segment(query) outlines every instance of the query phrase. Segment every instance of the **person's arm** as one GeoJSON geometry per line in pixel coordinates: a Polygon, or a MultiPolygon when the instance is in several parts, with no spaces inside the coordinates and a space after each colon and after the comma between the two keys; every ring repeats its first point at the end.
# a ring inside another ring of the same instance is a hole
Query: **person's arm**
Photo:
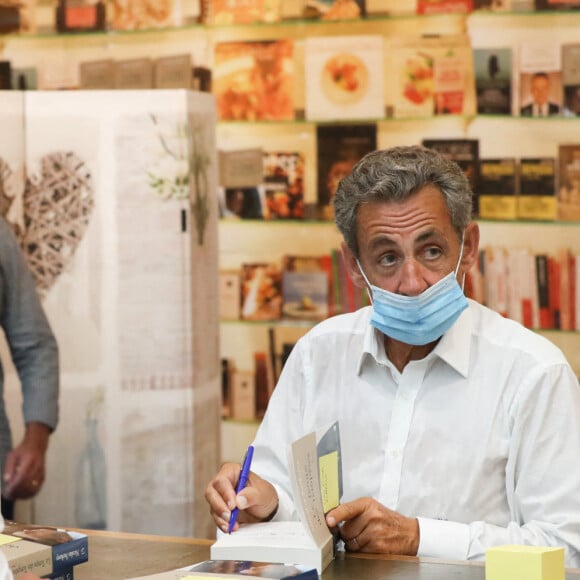
{"type": "Polygon", "coordinates": [[[0,239],[3,249],[0,265],[0,272],[3,289],[1,323],[21,385],[23,401],[22,405],[25,427],[25,434],[22,441],[14,448],[7,458],[4,474],[3,494],[7,499],[30,498],[39,491],[44,479],[45,457],[49,436],[58,423],[59,366],[57,344],[41,304],[29,268],[15,238],[4,220],[0,224],[0,239]]]}

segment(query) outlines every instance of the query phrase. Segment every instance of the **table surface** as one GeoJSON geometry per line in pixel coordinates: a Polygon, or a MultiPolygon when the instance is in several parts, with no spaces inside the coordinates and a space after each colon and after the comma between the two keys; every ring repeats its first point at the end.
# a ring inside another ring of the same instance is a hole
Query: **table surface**
{"type": "MultiPolygon", "coordinates": [[[[101,532],[79,530],[89,534],[89,562],[75,567],[74,575],[75,580],[120,580],[169,570],[186,566],[209,558],[211,540],[198,540],[194,539],[113,532],[101,532]]],[[[481,562],[455,562],[426,558],[400,557],[376,555],[349,554],[335,559],[321,576],[325,580],[485,580],[485,568],[481,562]]],[[[566,580],[580,580],[580,569],[568,569],[566,575],[566,580]]]]}

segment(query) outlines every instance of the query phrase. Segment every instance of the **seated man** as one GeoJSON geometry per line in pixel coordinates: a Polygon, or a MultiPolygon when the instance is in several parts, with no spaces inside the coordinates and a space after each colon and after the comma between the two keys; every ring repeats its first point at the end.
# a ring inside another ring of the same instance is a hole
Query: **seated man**
{"type": "Polygon", "coordinates": [[[482,559],[489,547],[505,544],[564,546],[567,566],[580,566],[580,389],[575,375],[559,349],[543,337],[465,297],[460,284],[478,256],[479,228],[471,219],[472,196],[467,179],[456,164],[422,147],[400,147],[367,154],[341,182],[335,197],[335,219],[344,239],[342,249],[355,284],[370,291],[374,305],[320,322],[296,344],[286,364],[256,438],[253,467],[248,486],[236,496],[234,489],[241,466],[226,463],[205,490],[216,525],[225,530],[231,509],[240,507],[238,522],[296,518],[286,460],[287,445],[301,436],[339,419],[342,451],[344,503],[326,515],[329,528],[339,525],[348,550],[461,559],[482,559]]]}

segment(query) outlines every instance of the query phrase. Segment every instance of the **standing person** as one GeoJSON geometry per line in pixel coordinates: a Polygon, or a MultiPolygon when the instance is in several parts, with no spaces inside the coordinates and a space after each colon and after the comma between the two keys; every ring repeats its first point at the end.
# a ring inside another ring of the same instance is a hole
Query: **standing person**
{"type": "MultiPolygon", "coordinates": [[[[0,217],[0,325],[5,334],[7,345],[21,384],[22,396],[22,407],[25,429],[22,440],[14,448],[3,397],[0,404],[0,460],[2,467],[2,513],[6,519],[14,519],[14,500],[33,498],[40,490],[45,478],[45,458],[50,436],[58,421],[59,369],[57,344],[40,302],[31,273],[16,239],[6,221],[0,217]]],[[[0,394],[4,389],[3,374],[0,367],[0,394]]]]}
{"type": "Polygon", "coordinates": [[[336,316],[317,325],[297,342],[284,368],[254,442],[255,451],[248,486],[236,496],[234,489],[240,470],[239,464],[226,463],[205,490],[217,527],[227,526],[231,509],[240,508],[238,522],[296,519],[286,456],[288,444],[338,419],[340,428],[344,503],[325,515],[330,528],[338,528],[348,550],[461,559],[482,559],[489,547],[511,543],[565,547],[567,566],[580,566],[580,470],[576,468],[580,446],[580,389],[575,375],[560,350],[543,337],[465,297],[461,287],[464,277],[478,257],[479,225],[471,220],[472,196],[467,178],[456,164],[423,147],[400,147],[367,154],[340,183],[335,198],[335,219],[343,237],[342,250],[355,285],[367,288],[374,303],[353,313],[336,316]]]}
{"type": "Polygon", "coordinates": [[[548,74],[544,72],[536,72],[532,77],[530,83],[530,90],[532,101],[521,108],[520,112],[522,116],[544,117],[558,115],[560,112],[560,105],[549,101],[550,91],[550,80],[548,74]]]}

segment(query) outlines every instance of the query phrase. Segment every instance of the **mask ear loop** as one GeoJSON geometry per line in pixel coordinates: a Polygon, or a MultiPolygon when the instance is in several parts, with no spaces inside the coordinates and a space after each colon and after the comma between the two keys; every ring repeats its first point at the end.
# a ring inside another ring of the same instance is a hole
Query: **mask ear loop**
{"type": "MultiPolygon", "coordinates": [[[[460,252],[459,258],[455,269],[455,277],[458,277],[457,276],[462,259],[463,255],[464,247],[465,229],[462,234],[460,252]]],[[[466,275],[463,271],[462,277],[461,288],[462,292],[464,292],[464,288],[466,275]]],[[[360,266],[359,264],[359,268],[360,270],[360,266]]]]}
{"type": "Polygon", "coordinates": [[[356,258],[356,261],[359,271],[364,279],[367,285],[365,289],[366,289],[367,294],[370,301],[371,305],[374,304],[371,288],[372,288],[372,286],[369,281],[363,270],[359,260],[360,259],[356,258]]]}

